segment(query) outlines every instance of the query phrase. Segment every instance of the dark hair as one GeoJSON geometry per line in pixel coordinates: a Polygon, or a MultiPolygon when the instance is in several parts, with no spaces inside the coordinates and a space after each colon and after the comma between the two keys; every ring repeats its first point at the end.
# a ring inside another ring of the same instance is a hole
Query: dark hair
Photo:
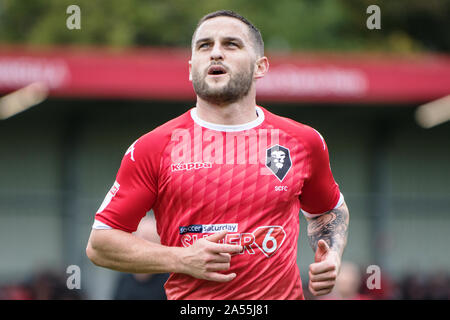
{"type": "Polygon", "coordinates": [[[237,13],[230,10],[220,10],[208,14],[202,17],[199,21],[193,34],[191,43],[192,47],[194,46],[193,42],[196,33],[201,24],[207,20],[217,17],[221,17],[222,16],[227,17],[231,17],[237,19],[241,21],[247,25],[250,32],[250,34],[254,41],[254,47],[257,54],[264,57],[264,43],[260,32],[252,23],[242,16],[237,13]]]}

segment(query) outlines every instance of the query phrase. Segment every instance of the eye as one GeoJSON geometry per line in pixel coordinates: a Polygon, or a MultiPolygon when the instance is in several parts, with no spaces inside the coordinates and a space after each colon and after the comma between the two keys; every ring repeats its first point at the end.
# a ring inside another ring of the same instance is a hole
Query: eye
{"type": "Polygon", "coordinates": [[[200,49],[207,48],[209,45],[209,43],[205,43],[207,42],[201,44],[197,47],[200,49]]]}
{"type": "Polygon", "coordinates": [[[238,47],[238,44],[234,42],[229,42],[228,41],[227,46],[232,47],[238,47]]]}

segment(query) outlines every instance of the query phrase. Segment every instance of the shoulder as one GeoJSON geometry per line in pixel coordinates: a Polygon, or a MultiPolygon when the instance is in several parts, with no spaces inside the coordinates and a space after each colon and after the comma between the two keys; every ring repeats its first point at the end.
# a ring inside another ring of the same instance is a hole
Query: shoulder
{"type": "Polygon", "coordinates": [[[280,116],[270,112],[264,109],[265,116],[269,124],[275,128],[279,128],[280,130],[296,139],[300,143],[311,151],[319,149],[325,150],[326,148],[325,140],[318,130],[310,126],[305,124],[286,117],[280,116]]]}

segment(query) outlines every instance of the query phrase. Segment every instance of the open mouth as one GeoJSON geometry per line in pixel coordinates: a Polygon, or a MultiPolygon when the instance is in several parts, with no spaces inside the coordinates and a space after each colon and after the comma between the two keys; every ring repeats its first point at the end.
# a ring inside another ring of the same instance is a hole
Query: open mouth
{"type": "Polygon", "coordinates": [[[214,65],[210,67],[209,67],[208,71],[208,75],[222,75],[227,73],[225,68],[223,66],[219,65],[214,65]]]}

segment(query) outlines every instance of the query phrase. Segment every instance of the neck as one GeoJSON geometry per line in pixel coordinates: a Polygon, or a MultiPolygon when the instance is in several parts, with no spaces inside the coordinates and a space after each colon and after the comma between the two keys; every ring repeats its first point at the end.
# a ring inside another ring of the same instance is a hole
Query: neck
{"type": "Polygon", "coordinates": [[[222,105],[213,104],[204,100],[197,96],[197,102],[196,104],[198,117],[203,120],[212,123],[227,125],[235,125],[244,124],[255,120],[257,116],[255,109],[256,104],[255,95],[252,91],[240,100],[230,104],[222,105]]]}

